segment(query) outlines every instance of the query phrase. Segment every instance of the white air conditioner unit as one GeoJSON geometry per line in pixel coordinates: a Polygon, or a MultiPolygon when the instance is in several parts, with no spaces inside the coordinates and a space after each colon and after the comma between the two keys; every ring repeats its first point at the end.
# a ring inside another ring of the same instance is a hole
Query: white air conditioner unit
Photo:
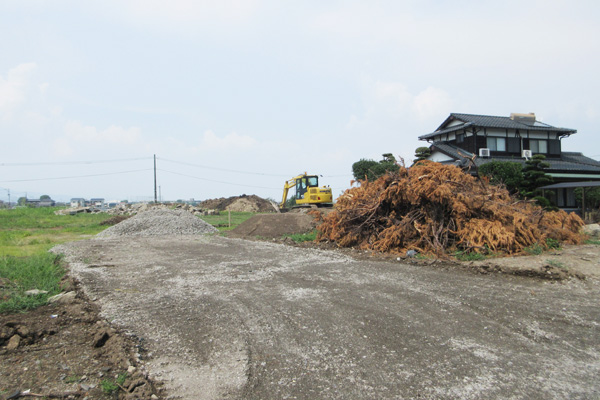
{"type": "Polygon", "coordinates": [[[530,150],[522,150],[522,157],[528,159],[532,157],[532,151],[530,150]]]}
{"type": "Polygon", "coordinates": [[[488,148],[480,148],[479,151],[479,156],[482,157],[490,157],[490,149],[488,148]]]}

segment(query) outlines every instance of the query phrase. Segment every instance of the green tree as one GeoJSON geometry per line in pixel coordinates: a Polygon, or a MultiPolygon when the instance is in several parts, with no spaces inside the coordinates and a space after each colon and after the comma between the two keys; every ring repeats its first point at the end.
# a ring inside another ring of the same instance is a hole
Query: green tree
{"type": "Polygon", "coordinates": [[[352,165],[353,175],[356,180],[361,181],[366,179],[372,181],[383,175],[389,171],[396,171],[400,168],[396,163],[395,157],[390,153],[385,153],[381,161],[376,161],[368,159],[362,159],[356,162],[352,165]]]}
{"type": "Polygon", "coordinates": [[[545,159],[545,156],[541,154],[536,154],[531,159],[526,161],[526,165],[523,169],[523,181],[521,193],[524,197],[533,198],[540,195],[540,187],[550,184],[552,182],[552,178],[544,171],[551,166],[545,159]]]}
{"type": "Polygon", "coordinates": [[[20,197],[19,199],[18,197],[17,204],[21,206],[26,205],[27,199],[26,197],[20,197]]]}
{"type": "Polygon", "coordinates": [[[500,184],[504,184],[509,191],[514,194],[521,192],[524,180],[523,173],[523,169],[521,164],[514,162],[493,161],[482,165],[478,169],[479,175],[488,177],[491,183],[496,185],[500,184]]]}
{"type": "Polygon", "coordinates": [[[600,187],[593,187],[589,188],[575,188],[575,195],[577,202],[581,204],[583,199],[583,190],[585,190],[585,205],[587,209],[596,209],[600,207],[600,187]]]}
{"type": "Polygon", "coordinates": [[[48,195],[43,195],[38,199],[43,200],[49,200],[52,198],[48,195]]]}
{"type": "Polygon", "coordinates": [[[418,163],[416,162],[420,161],[427,159],[431,154],[431,151],[429,147],[418,147],[415,151],[415,157],[416,157],[413,163],[418,163]]]}

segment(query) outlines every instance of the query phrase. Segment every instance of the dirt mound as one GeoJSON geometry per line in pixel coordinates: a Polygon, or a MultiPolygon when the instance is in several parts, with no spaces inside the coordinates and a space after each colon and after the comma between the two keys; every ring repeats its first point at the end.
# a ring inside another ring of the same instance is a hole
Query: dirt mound
{"type": "Polygon", "coordinates": [[[409,250],[444,256],[456,252],[494,254],[517,254],[532,246],[538,246],[543,249],[560,244],[579,244],[583,240],[579,232],[583,222],[578,216],[561,211],[555,212],[546,212],[532,201],[524,201],[511,196],[505,188],[492,185],[467,174],[455,166],[423,161],[408,169],[403,167],[374,181],[363,181],[359,187],[348,190],[338,198],[335,211],[327,215],[319,228],[320,232],[319,239],[332,241],[342,247],[358,247],[362,249],[402,254],[409,250]]]}
{"type": "Polygon", "coordinates": [[[217,229],[187,211],[181,210],[172,210],[156,208],[148,211],[142,212],[115,225],[99,233],[96,237],[110,238],[124,236],[151,236],[174,235],[191,235],[217,232],[217,229]]]}
{"type": "Polygon", "coordinates": [[[228,236],[242,238],[248,237],[273,238],[281,238],[287,234],[306,233],[312,231],[316,226],[315,218],[311,215],[300,213],[284,213],[282,214],[268,214],[256,215],[247,220],[228,233],[228,236]]]}
{"type": "Polygon", "coordinates": [[[199,206],[204,209],[214,209],[224,211],[226,210],[240,212],[276,212],[277,210],[276,206],[270,201],[255,195],[244,195],[231,197],[206,200],[200,203],[199,206]]]}

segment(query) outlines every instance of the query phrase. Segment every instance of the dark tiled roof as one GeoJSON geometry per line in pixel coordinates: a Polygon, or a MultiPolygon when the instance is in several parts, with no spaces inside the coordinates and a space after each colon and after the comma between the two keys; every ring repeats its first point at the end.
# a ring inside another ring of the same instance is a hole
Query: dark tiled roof
{"type": "Polygon", "coordinates": [[[459,160],[465,157],[469,158],[473,157],[474,154],[465,150],[444,142],[435,142],[432,147],[449,156],[458,160],[459,160]]]}
{"type": "MultiPolygon", "coordinates": [[[[545,161],[551,165],[547,170],[549,172],[566,171],[571,172],[594,173],[600,173],[600,162],[585,156],[581,153],[575,152],[563,152],[560,159],[547,158],[545,161]]],[[[432,149],[436,149],[454,159],[456,161],[446,161],[444,164],[454,163],[465,166],[469,163],[465,159],[473,157],[473,153],[467,151],[443,142],[436,142],[432,145],[432,149]]],[[[516,162],[525,165],[525,159],[520,157],[508,157],[494,156],[492,157],[477,157],[474,159],[476,166],[479,166],[494,161],[516,162]]]]}
{"type": "Polygon", "coordinates": [[[516,129],[533,131],[537,130],[558,132],[567,135],[576,133],[576,129],[554,127],[536,120],[534,124],[529,124],[513,120],[509,117],[493,116],[480,115],[456,113],[451,113],[449,117],[441,124],[436,131],[419,137],[420,140],[425,140],[437,136],[437,135],[461,130],[467,127],[472,126],[489,128],[512,129],[516,129]],[[463,122],[462,124],[446,128],[445,127],[449,122],[457,120],[463,122]]]}

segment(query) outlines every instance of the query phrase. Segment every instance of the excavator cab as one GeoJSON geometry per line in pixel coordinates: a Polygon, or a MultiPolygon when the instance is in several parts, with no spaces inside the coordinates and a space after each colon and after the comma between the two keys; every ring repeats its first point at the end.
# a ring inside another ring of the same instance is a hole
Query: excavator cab
{"type": "Polygon", "coordinates": [[[314,187],[318,187],[318,176],[304,176],[301,178],[296,178],[296,200],[301,200],[305,198],[305,194],[309,191],[309,188],[314,187]]]}

